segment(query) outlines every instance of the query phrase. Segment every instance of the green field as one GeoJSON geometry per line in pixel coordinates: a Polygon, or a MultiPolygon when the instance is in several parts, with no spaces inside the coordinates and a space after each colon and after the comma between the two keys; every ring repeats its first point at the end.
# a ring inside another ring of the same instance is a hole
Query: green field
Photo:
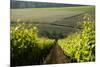
{"type": "Polygon", "coordinates": [[[33,8],[19,9],[11,9],[11,19],[12,21],[16,21],[18,19],[22,20],[20,21],[29,22],[35,22],[46,23],[44,22],[48,23],[52,23],[58,21],[62,19],[67,18],[80,14],[87,12],[94,9],[94,7],[92,6],[80,6],[76,7],[69,7],[55,8],[33,8]]]}
{"type": "Polygon", "coordinates": [[[93,22],[95,18],[94,17],[94,12],[95,14],[94,8],[95,10],[94,6],[78,6],[76,7],[68,7],[52,8],[35,8],[19,9],[11,9],[11,21],[14,22],[20,21],[21,22],[31,23],[35,24],[38,28],[40,32],[40,33],[45,34],[42,32],[47,31],[54,31],[61,32],[65,34],[67,33],[68,35],[70,32],[74,32],[77,31],[76,27],[78,22],[79,22],[83,21],[83,17],[85,13],[89,13],[92,17],[93,15],[92,20],[93,22]]]}
{"type": "Polygon", "coordinates": [[[51,64],[56,62],[57,63],[61,63],[64,61],[66,62],[64,63],[85,62],[94,62],[95,60],[95,6],[76,6],[74,7],[69,7],[51,8],[35,8],[15,9],[11,9],[11,28],[10,32],[11,38],[10,37],[11,47],[11,65],[14,66],[32,65],[49,64],[47,63],[51,64]],[[63,57],[63,61],[62,59],[63,57]]]}

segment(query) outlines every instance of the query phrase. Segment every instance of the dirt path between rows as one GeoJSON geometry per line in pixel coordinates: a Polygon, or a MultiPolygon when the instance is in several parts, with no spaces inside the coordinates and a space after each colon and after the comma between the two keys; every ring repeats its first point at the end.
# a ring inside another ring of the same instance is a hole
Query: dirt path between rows
{"type": "Polygon", "coordinates": [[[47,56],[43,63],[44,64],[54,64],[67,63],[66,58],[66,56],[65,56],[63,51],[59,45],[53,45],[53,46],[50,51],[50,52],[47,56]]]}

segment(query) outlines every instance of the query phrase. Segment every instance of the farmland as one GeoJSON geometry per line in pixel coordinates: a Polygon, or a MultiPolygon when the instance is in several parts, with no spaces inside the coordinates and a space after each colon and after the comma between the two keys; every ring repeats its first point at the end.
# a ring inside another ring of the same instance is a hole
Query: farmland
{"type": "MultiPolygon", "coordinates": [[[[84,62],[95,61],[95,7],[93,6],[76,6],[74,7],[69,7],[51,8],[34,8],[16,9],[11,9],[11,32],[10,30],[11,37],[10,42],[11,40],[11,64],[16,66],[17,65],[32,65],[43,64],[44,60],[46,65],[48,63],[52,63],[57,60],[54,59],[50,59],[51,56],[51,58],[55,58],[63,55],[59,55],[56,57],[56,54],[63,54],[64,51],[64,58],[66,55],[67,59],[62,58],[68,63],[79,62],[84,62]],[[50,60],[52,60],[52,62],[47,60],[49,59],[50,60]],[[51,48],[56,48],[56,49],[52,49],[51,51],[51,48]],[[58,47],[60,49],[57,49],[58,47]],[[59,46],[54,46],[57,45],[59,46]],[[51,54],[48,53],[50,52],[51,54]],[[54,57],[53,55],[54,53],[54,57]],[[56,51],[58,52],[55,52],[56,51]]],[[[60,62],[62,61],[61,59],[60,62]]]]}
{"type": "Polygon", "coordinates": [[[43,23],[47,22],[48,23],[52,23],[56,21],[58,21],[62,19],[74,16],[79,14],[84,13],[90,10],[93,10],[94,8],[95,7],[87,6],[80,6],[76,7],[64,7],[60,8],[62,7],[58,8],[33,8],[19,9],[11,9],[11,20],[13,21],[17,21],[15,20],[19,19],[24,22],[36,22],[43,23]]]}
{"type": "Polygon", "coordinates": [[[95,11],[94,13],[94,6],[78,6],[76,7],[70,7],[54,8],[35,8],[19,9],[11,9],[11,21],[14,22],[18,21],[19,20],[20,22],[33,23],[40,29],[40,33],[43,33],[43,31],[49,31],[47,30],[52,31],[52,30],[56,31],[60,31],[66,34],[67,33],[71,32],[75,32],[77,29],[74,28],[77,26],[77,22],[80,22],[84,20],[82,19],[84,15],[82,14],[89,13],[93,16],[92,18],[92,21],[94,21],[94,17],[93,14],[94,16],[95,11]],[[63,26],[58,26],[61,25],[63,26]]]}

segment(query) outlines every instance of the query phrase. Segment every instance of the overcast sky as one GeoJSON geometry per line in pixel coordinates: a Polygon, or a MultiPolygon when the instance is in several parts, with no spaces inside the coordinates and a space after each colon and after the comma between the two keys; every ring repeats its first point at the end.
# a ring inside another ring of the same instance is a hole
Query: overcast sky
{"type": "Polygon", "coordinates": [[[61,3],[65,3],[78,4],[82,4],[91,5],[95,5],[96,4],[96,0],[20,0],[23,1],[33,1],[46,2],[50,2],[61,3]]]}

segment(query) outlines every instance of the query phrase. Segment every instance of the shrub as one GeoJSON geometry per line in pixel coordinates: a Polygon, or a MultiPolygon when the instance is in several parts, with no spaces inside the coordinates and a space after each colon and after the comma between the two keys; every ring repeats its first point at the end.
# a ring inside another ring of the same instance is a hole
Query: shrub
{"type": "Polygon", "coordinates": [[[11,64],[12,66],[21,65],[37,64],[41,64],[41,63],[46,55],[47,55],[48,51],[48,49],[52,46],[53,42],[53,40],[43,38],[39,38],[37,34],[38,30],[37,31],[37,27],[36,27],[32,24],[27,24],[29,25],[25,24],[19,24],[18,22],[18,24],[11,26],[11,32],[10,30],[11,40],[10,38],[11,44],[11,64]]]}
{"type": "Polygon", "coordinates": [[[94,22],[84,21],[85,22],[81,23],[81,25],[83,29],[79,32],[74,33],[68,36],[67,38],[59,40],[59,42],[58,42],[60,46],[61,46],[64,51],[65,55],[70,56],[72,58],[76,59],[78,63],[79,62],[84,62],[95,61],[95,29],[94,22]]]}

